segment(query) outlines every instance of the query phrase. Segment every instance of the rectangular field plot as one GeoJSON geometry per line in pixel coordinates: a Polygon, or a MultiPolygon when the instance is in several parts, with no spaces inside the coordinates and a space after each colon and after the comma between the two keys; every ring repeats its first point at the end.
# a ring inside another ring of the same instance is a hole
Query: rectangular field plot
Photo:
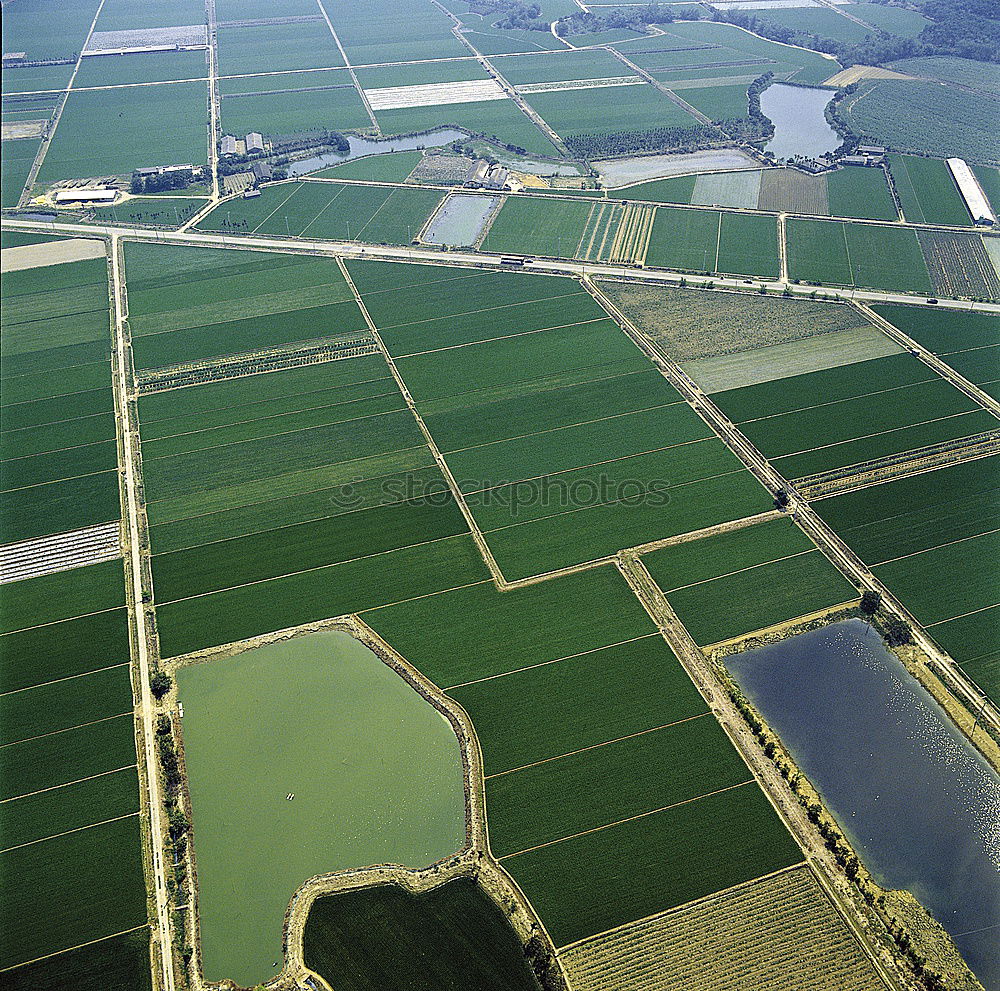
{"type": "Polygon", "coordinates": [[[971,224],[971,219],[946,162],[942,160],[915,156],[892,154],[887,158],[905,219],[912,223],[923,223],[967,226],[971,224]]]}
{"type": "Polygon", "coordinates": [[[650,266],[702,272],[724,272],[732,274],[776,277],[778,273],[777,227],[773,218],[705,210],[688,210],[678,207],[657,207],[645,263],[650,266]]]}
{"type": "Polygon", "coordinates": [[[996,419],[910,355],[892,355],[715,394],[714,400],[786,478],[800,478],[882,458],[946,440],[955,439],[990,429],[996,419]]]}
{"type": "Polygon", "coordinates": [[[856,590],[789,520],[780,519],[673,547],[667,547],[645,555],[643,561],[694,640],[701,646],[722,642],[857,598],[856,590]]]}
{"type": "Polygon", "coordinates": [[[0,476],[0,496],[4,509],[0,540],[4,544],[62,533],[117,520],[120,514],[117,474],[117,455],[110,359],[110,335],[106,260],[102,258],[6,272],[2,313],[4,331],[0,351],[0,453],[4,458],[0,476]]]}
{"type": "Polygon", "coordinates": [[[1000,653],[997,649],[998,595],[995,561],[997,555],[995,521],[1000,505],[1000,458],[993,456],[893,481],[870,489],[817,501],[816,510],[864,561],[962,667],[969,664],[969,674],[996,700],[1000,695],[1000,653]]]}
{"type": "Polygon", "coordinates": [[[323,618],[419,592],[422,582],[437,592],[454,573],[456,584],[464,584],[477,559],[466,550],[466,526],[381,356],[364,356],[147,396],[140,401],[146,491],[162,652],[180,653],[301,622],[323,618]],[[228,623],[216,621],[215,611],[238,599],[228,623]]]}
{"type": "Polygon", "coordinates": [[[986,392],[997,398],[1000,387],[1000,319],[997,315],[933,310],[925,308],[885,305],[877,305],[875,311],[920,344],[941,357],[957,371],[986,392]]]}
{"type": "Polygon", "coordinates": [[[525,196],[508,196],[482,242],[482,250],[490,252],[570,258],[577,256],[588,220],[597,207],[590,203],[570,200],[535,199],[525,196]]]}
{"type": "Polygon", "coordinates": [[[220,26],[218,33],[219,71],[221,75],[249,74],[259,72],[336,67],[344,64],[335,40],[326,23],[320,19],[301,22],[247,26],[220,26]]]}
{"type": "Polygon", "coordinates": [[[239,134],[257,131],[270,137],[324,129],[347,130],[370,128],[371,122],[348,70],[338,70],[267,75],[220,80],[222,128],[228,133],[239,134]]]}
{"type": "Polygon", "coordinates": [[[808,283],[841,285],[929,294],[932,287],[916,233],[910,229],[792,218],[786,224],[789,272],[790,278],[808,283]]]}
{"type": "MultiPolygon", "coordinates": [[[[364,287],[359,287],[376,324],[388,323],[383,340],[505,577],[519,578],[605,556],[617,550],[765,510],[766,496],[699,418],[596,305],[569,280],[509,273],[474,273],[458,278],[451,269],[437,269],[438,280],[407,286],[404,266],[350,263],[364,287]],[[411,324],[398,324],[404,311],[411,324]]],[[[433,279],[434,269],[424,269],[426,279],[433,279]]]]}
{"type": "Polygon", "coordinates": [[[133,361],[140,372],[148,369],[305,346],[314,346],[366,336],[365,324],[350,289],[334,261],[295,256],[128,243],[126,253],[130,325],[133,336],[133,361]]]}
{"type": "Polygon", "coordinates": [[[989,255],[983,238],[977,234],[965,234],[934,230],[921,230],[916,233],[934,291],[941,296],[964,298],[1000,300],[1000,275],[989,255]]]}
{"type": "Polygon", "coordinates": [[[363,619],[414,665],[454,697],[470,715],[482,747],[490,814],[491,845],[540,911],[543,922],[559,944],[614,927],[800,859],[797,850],[759,791],[701,698],[616,569],[603,567],[500,593],[489,582],[364,613],[363,619]],[[694,844],[696,868],[688,880],[664,865],[689,861],[694,844]],[[581,856],[600,884],[583,883],[577,872],[581,856]],[[634,876],[622,867],[639,850],[644,870],[634,876]],[[609,775],[621,786],[608,790],[609,775]]]}
{"type": "Polygon", "coordinates": [[[163,52],[123,56],[106,56],[83,58],[73,83],[75,89],[104,86],[200,79],[208,78],[208,61],[207,52],[203,50],[163,52]]]}
{"type": "Polygon", "coordinates": [[[451,33],[452,21],[442,9],[412,0],[375,0],[363,8],[343,6],[328,10],[334,27],[352,65],[367,65],[398,61],[467,56],[469,51],[451,33]]]}
{"type": "Polygon", "coordinates": [[[136,168],[183,163],[204,164],[207,160],[207,85],[202,82],[182,82],[104,90],[75,91],[70,94],[38,177],[39,182],[45,183],[63,179],[129,174],[136,168]]]}
{"type": "Polygon", "coordinates": [[[198,224],[200,229],[247,233],[289,235],[318,239],[351,240],[375,244],[405,244],[414,239],[442,198],[440,191],[414,188],[391,188],[328,182],[300,182],[275,186],[265,190],[261,197],[223,205],[198,224]]]}

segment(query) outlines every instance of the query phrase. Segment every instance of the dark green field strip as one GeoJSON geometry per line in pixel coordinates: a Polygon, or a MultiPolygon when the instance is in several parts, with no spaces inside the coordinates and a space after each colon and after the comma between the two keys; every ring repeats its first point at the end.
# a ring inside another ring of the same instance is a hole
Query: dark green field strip
{"type": "Polygon", "coordinates": [[[531,395],[478,403],[461,409],[423,416],[440,450],[445,453],[535,432],[665,405],[680,401],[678,393],[654,368],[552,389],[541,390],[531,395]]]}
{"type": "MultiPolygon", "coordinates": [[[[45,321],[76,317],[84,318],[80,321],[79,333],[84,333],[96,323],[95,317],[104,316],[104,334],[109,333],[108,307],[107,270],[105,261],[71,263],[74,265],[97,265],[96,276],[73,286],[59,287],[53,284],[32,292],[18,293],[16,279],[26,272],[5,273],[5,281],[10,289],[5,289],[4,302],[0,306],[6,324],[20,328],[22,333],[29,335],[33,332],[25,327],[45,321]]],[[[28,271],[44,273],[45,278],[53,278],[70,266],[56,265],[28,271]]],[[[77,336],[77,340],[93,339],[85,336],[77,336]]]]}
{"type": "Polygon", "coordinates": [[[575,257],[579,244],[593,207],[591,203],[583,201],[534,199],[522,195],[507,198],[484,239],[483,250],[496,253],[511,253],[569,258],[575,257]]]}
{"type": "Polygon", "coordinates": [[[34,321],[18,323],[8,322],[8,318],[4,317],[4,338],[0,353],[5,363],[14,361],[13,366],[8,368],[8,374],[24,371],[41,370],[45,365],[33,366],[33,355],[55,351],[65,351],[70,348],[90,344],[103,346],[95,355],[99,358],[110,349],[110,327],[106,300],[104,309],[55,317],[44,317],[34,321]],[[19,358],[27,363],[17,363],[19,358]]]}
{"type": "Polygon", "coordinates": [[[5,273],[4,295],[9,299],[31,295],[65,292],[67,298],[73,299],[74,293],[81,293],[89,286],[100,284],[105,286],[105,303],[107,299],[107,264],[104,259],[96,258],[56,265],[5,273]]]}
{"type": "Polygon", "coordinates": [[[133,357],[137,369],[155,368],[178,363],[202,360],[321,339],[367,329],[362,316],[355,302],[350,301],[294,311],[289,314],[232,320],[194,328],[158,333],[132,339],[133,357]]]}
{"type": "Polygon", "coordinates": [[[605,316],[587,292],[568,293],[570,286],[566,286],[567,294],[553,298],[501,304],[488,309],[441,318],[428,318],[380,331],[383,342],[391,354],[396,357],[446,347],[489,340],[597,319],[605,316]]]}
{"type": "Polygon", "coordinates": [[[482,748],[485,774],[493,774],[566,754],[706,712],[706,705],[662,639],[655,633],[641,638],[448,690],[470,715],[482,748]]]}
{"type": "Polygon", "coordinates": [[[773,217],[722,212],[721,217],[721,230],[716,268],[719,272],[768,278],[777,278],[779,274],[778,241],[777,223],[773,217]]]}
{"type": "Polygon", "coordinates": [[[1000,457],[993,456],[904,478],[857,492],[817,501],[813,507],[867,564],[871,565],[993,529],[1000,509],[1000,457]]]}
{"type": "Polygon", "coordinates": [[[167,498],[147,504],[147,514],[151,527],[215,513],[220,513],[333,488],[352,490],[354,486],[362,487],[371,480],[394,474],[420,470],[434,464],[433,456],[426,444],[417,447],[311,468],[296,470],[262,479],[228,486],[224,484],[191,494],[167,498]]]}
{"type": "Polygon", "coordinates": [[[746,471],[719,439],[714,436],[670,448],[529,480],[525,480],[467,495],[466,501],[483,530],[493,530],[578,509],[584,509],[612,501],[625,501],[638,504],[654,493],[665,495],[660,507],[670,504],[676,511],[679,502],[689,502],[694,493],[711,489],[711,485],[690,489],[684,488],[691,483],[709,479],[719,479],[719,493],[726,491],[731,483],[721,480],[746,471]]]}
{"type": "MultiPolygon", "coordinates": [[[[399,286],[397,271],[399,266],[383,266],[379,263],[352,262],[347,265],[353,280],[358,272],[362,280],[356,283],[371,317],[380,330],[407,326],[423,321],[478,313],[525,302],[574,297],[580,293],[579,284],[573,280],[555,276],[541,276],[502,272],[476,272],[470,276],[467,271],[435,266],[415,266],[427,270],[421,282],[415,284],[405,281],[399,286]],[[373,271],[359,271],[359,265],[377,266],[373,271]],[[371,286],[367,291],[361,287],[367,275],[371,286]],[[380,282],[379,275],[383,267],[389,269],[380,282]]],[[[597,303],[591,303],[592,316],[600,316],[602,311],[597,303]]]]}
{"type": "Polygon", "coordinates": [[[169,657],[274,631],[404,600],[486,580],[488,575],[471,536],[462,535],[371,557],[160,606],[157,612],[161,654],[169,657]]]}
{"type": "Polygon", "coordinates": [[[128,619],[126,610],[123,607],[0,636],[0,692],[12,692],[64,678],[68,678],[127,662],[129,654],[128,619]]]}
{"type": "MultiPolygon", "coordinates": [[[[268,412],[281,412],[291,408],[305,408],[312,403],[312,397],[328,394],[331,398],[342,392],[345,401],[388,392],[392,375],[381,355],[366,355],[348,360],[323,363],[244,377],[224,382],[204,384],[141,397],[138,403],[144,436],[154,423],[211,414],[232,415],[233,419],[216,422],[235,422],[247,415],[256,416],[258,408],[268,412]]],[[[165,433],[174,432],[165,427],[165,433]]]]}
{"type": "Polygon", "coordinates": [[[643,556],[643,562],[660,588],[668,592],[680,587],[707,580],[813,549],[812,541],[789,518],[780,518],[737,530],[656,550],[643,556]]]}
{"type": "Polygon", "coordinates": [[[120,517],[120,502],[117,470],[109,470],[75,478],[45,483],[8,492],[4,496],[4,511],[0,529],[0,544],[69,531],[96,524],[112,521],[120,517]]]}
{"type": "Polygon", "coordinates": [[[6,383],[12,377],[59,370],[65,368],[91,363],[108,361],[111,349],[110,335],[105,338],[80,343],[47,348],[35,351],[12,355],[2,354],[2,383],[6,383]]]}
{"type": "Polygon", "coordinates": [[[3,457],[21,457],[72,448],[107,440],[115,437],[115,415],[110,412],[65,420],[49,424],[7,431],[0,434],[0,449],[3,457]]]}
{"type": "Polygon", "coordinates": [[[902,602],[922,625],[929,625],[1000,603],[1000,575],[996,563],[1000,558],[1000,533],[992,532],[934,548],[874,568],[873,572],[902,602]]]}
{"type": "Polygon", "coordinates": [[[7,633],[115,608],[125,604],[123,565],[120,561],[111,561],[6,584],[4,588],[3,605],[0,623],[0,633],[7,633]]]}
{"type": "Polygon", "coordinates": [[[1000,699],[1000,604],[969,615],[946,621],[930,627],[927,631],[943,649],[958,661],[964,671],[994,700],[1000,699]]]}
{"type": "Polygon", "coordinates": [[[462,491],[473,492],[514,481],[541,476],[698,440],[711,435],[710,428],[683,402],[542,432],[452,453],[447,456],[447,461],[462,491]]]}
{"type": "Polygon", "coordinates": [[[398,885],[380,885],[318,898],[310,908],[303,934],[303,954],[307,966],[342,991],[373,991],[378,988],[405,988],[409,991],[538,991],[539,986],[527,964],[521,943],[498,905],[472,878],[460,877],[422,894],[413,894],[398,885]]]}
{"type": "Polygon", "coordinates": [[[500,594],[491,582],[366,613],[363,619],[433,682],[443,688],[569,656],[656,632],[653,624],[616,569],[599,568],[500,594]]]}
{"type": "Polygon", "coordinates": [[[568,840],[505,860],[504,865],[536,909],[558,947],[732,886],[801,861],[802,855],[765,797],[753,783],[613,827],[568,840]]]}
{"type": "Polygon", "coordinates": [[[41,840],[74,830],[80,829],[139,812],[139,795],[137,775],[134,767],[88,779],[70,786],[17,799],[4,804],[2,814],[3,826],[1,847],[5,849],[41,840]]]}
{"type": "Polygon", "coordinates": [[[231,424],[194,430],[157,440],[147,441],[143,446],[144,457],[151,460],[222,448],[231,444],[287,435],[312,428],[340,424],[347,430],[364,418],[406,409],[405,401],[399,390],[385,395],[348,403],[317,407],[264,417],[244,420],[231,424]]]}
{"type": "Polygon", "coordinates": [[[0,871],[5,895],[0,912],[5,939],[0,954],[0,967],[8,967],[146,924],[146,900],[139,829],[136,819],[131,817],[0,854],[0,871]]]}
{"type": "MultiPolygon", "coordinates": [[[[369,298],[378,294],[408,288],[449,281],[455,286],[457,295],[460,299],[464,292],[456,286],[460,280],[505,277],[517,282],[521,277],[521,273],[500,273],[471,268],[462,268],[421,263],[372,261],[351,258],[344,261],[357,289],[368,302],[369,298]]],[[[539,281],[560,278],[542,276],[539,281]]]]}
{"type": "Polygon", "coordinates": [[[251,534],[193,548],[154,556],[152,560],[153,581],[158,603],[162,603],[371,556],[468,532],[464,519],[451,494],[445,490],[432,502],[404,502],[360,511],[349,516],[339,516],[251,534]]]}
{"type": "Polygon", "coordinates": [[[849,465],[853,465],[942,442],[968,436],[997,428],[997,419],[990,412],[980,410],[899,428],[886,432],[774,460],[774,465],[785,477],[793,479],[849,465]]]}
{"type": "Polygon", "coordinates": [[[17,375],[4,375],[0,400],[4,406],[17,403],[27,403],[56,396],[75,395],[105,388],[110,394],[111,380],[111,365],[106,361],[96,361],[82,364],[17,375]]]}
{"type": "Polygon", "coordinates": [[[0,491],[4,492],[61,480],[71,479],[117,468],[117,441],[110,440],[100,443],[87,445],[64,450],[4,460],[0,465],[0,491]]]}
{"type": "MultiPolygon", "coordinates": [[[[384,475],[322,489],[205,514],[151,527],[150,540],[154,553],[161,554],[272,529],[336,516],[349,526],[357,518],[349,515],[361,510],[398,503],[409,497],[420,496],[437,500],[450,499],[448,487],[437,465],[384,475]]],[[[427,450],[426,460],[433,458],[427,450]]]]}
{"type": "Polygon", "coordinates": [[[1000,316],[991,314],[949,311],[901,305],[875,304],[872,309],[928,349],[941,355],[993,344],[1000,344],[1000,316]]]}
{"type": "Polygon", "coordinates": [[[1000,379],[1000,344],[948,355],[944,360],[957,372],[975,384],[989,391],[988,386],[994,386],[1000,379]]]}
{"type": "Polygon", "coordinates": [[[668,595],[668,600],[697,644],[704,646],[733,638],[857,598],[857,591],[817,549],[791,558],[775,561],[699,584],[678,589],[668,595]]]}
{"type": "Polygon", "coordinates": [[[632,358],[636,359],[636,368],[648,367],[648,361],[609,319],[570,327],[557,328],[533,334],[399,359],[395,364],[418,404],[441,397],[535,379],[570,369],[607,364],[632,358]]]}
{"type": "MultiPolygon", "coordinates": [[[[231,405],[151,420],[142,424],[143,441],[148,445],[150,441],[213,428],[283,416],[293,413],[331,407],[344,407],[349,414],[352,409],[364,411],[366,402],[399,393],[393,379],[385,378],[369,382],[364,382],[294,394],[250,403],[231,405]]],[[[144,407],[140,401],[140,414],[144,407]]]]}
{"type": "Polygon", "coordinates": [[[0,800],[17,798],[50,788],[55,788],[111,771],[136,765],[133,714],[129,712],[124,715],[22,743],[0,747],[0,800]]]}
{"type": "Polygon", "coordinates": [[[749,472],[743,471],[722,478],[693,483],[675,490],[667,490],[665,499],[660,491],[635,500],[627,499],[487,532],[486,539],[505,577],[512,579],[528,577],[558,568],[597,559],[621,550],[762,512],[772,506],[767,494],[749,472]]]}
{"type": "Polygon", "coordinates": [[[4,978],[8,991],[36,991],[41,988],[71,988],[75,991],[152,991],[152,980],[150,963],[150,939],[148,927],[136,931],[119,935],[49,957],[5,973],[4,978]]]}
{"type": "Polygon", "coordinates": [[[716,270],[719,235],[720,215],[718,211],[688,209],[660,206],[656,210],[645,262],[647,266],[682,269],[690,271],[711,272],[716,270]]]}
{"type": "Polygon", "coordinates": [[[0,746],[16,743],[90,723],[132,711],[133,703],[128,666],[119,666],[96,671],[81,677],[56,682],[11,693],[0,695],[0,746]]]}
{"type": "Polygon", "coordinates": [[[354,420],[349,430],[342,423],[315,427],[256,440],[235,443],[219,448],[152,460],[144,466],[145,484],[153,499],[193,493],[212,488],[267,478],[323,464],[332,464],[361,456],[392,452],[423,444],[423,436],[408,410],[354,420]]]}
{"type": "Polygon", "coordinates": [[[897,354],[833,368],[785,377],[769,382],[713,393],[712,399],[734,422],[739,423],[756,418],[815,406],[818,399],[826,404],[856,397],[867,396],[874,392],[885,393],[900,387],[939,379],[925,364],[909,354],[897,354]]]}
{"type": "Polygon", "coordinates": [[[332,301],[352,299],[352,294],[335,260],[287,254],[125,242],[125,257],[131,315],[140,316],[144,322],[155,314],[176,314],[177,320],[194,308],[234,302],[237,306],[254,299],[284,300],[288,293],[298,290],[324,290],[332,301]]]}
{"type": "Polygon", "coordinates": [[[486,779],[491,850],[500,858],[584,832],[681,803],[750,780],[751,774],[714,718],[708,715],[486,779]]]}
{"type": "Polygon", "coordinates": [[[742,423],[740,429],[767,457],[773,458],[975,410],[976,404],[948,382],[938,379],[886,392],[882,392],[742,423]]]}
{"type": "Polygon", "coordinates": [[[109,382],[106,388],[7,405],[3,407],[0,416],[3,431],[23,429],[114,411],[114,398],[109,382]]]}

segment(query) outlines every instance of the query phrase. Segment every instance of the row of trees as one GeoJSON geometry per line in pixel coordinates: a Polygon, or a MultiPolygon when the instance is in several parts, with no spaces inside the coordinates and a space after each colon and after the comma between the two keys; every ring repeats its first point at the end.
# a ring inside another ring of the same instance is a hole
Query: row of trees
{"type": "Polygon", "coordinates": [[[691,127],[662,127],[645,130],[635,129],[586,135],[578,135],[566,139],[565,143],[574,156],[588,159],[620,156],[634,153],[664,151],[688,152],[716,145],[727,139],[719,128],[696,126],[691,127]]]}
{"type": "Polygon", "coordinates": [[[629,29],[642,32],[651,24],[666,24],[674,22],[674,15],[669,8],[658,3],[650,3],[643,7],[617,9],[603,15],[598,15],[588,12],[578,11],[560,20],[557,25],[557,33],[563,37],[586,33],[620,29],[629,29]]]}

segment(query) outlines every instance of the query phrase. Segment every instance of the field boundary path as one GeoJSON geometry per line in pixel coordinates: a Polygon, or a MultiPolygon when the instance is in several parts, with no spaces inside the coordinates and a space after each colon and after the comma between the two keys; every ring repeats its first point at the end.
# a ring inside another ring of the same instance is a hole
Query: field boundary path
{"type": "Polygon", "coordinates": [[[318,7],[335,42],[353,81],[355,87],[370,119],[376,135],[381,135],[381,130],[365,91],[361,86],[353,66],[349,59],[345,50],[330,19],[322,0],[316,0],[318,7]]]}
{"type": "Polygon", "coordinates": [[[606,49],[645,81],[659,91],[677,106],[692,116],[700,123],[705,126],[714,127],[711,119],[695,107],[685,101],[679,96],[644,70],[615,48],[606,49]]]}
{"type": "Polygon", "coordinates": [[[851,886],[839,869],[833,855],[808,817],[800,801],[755,738],[704,654],[692,638],[639,557],[627,552],[620,555],[617,563],[620,572],[668,644],[757,782],[804,853],[804,859],[812,868],[825,892],[856,938],[878,974],[889,988],[901,989],[906,986],[887,966],[872,944],[867,918],[857,905],[851,886]]]}
{"type": "Polygon", "coordinates": [[[212,195],[211,200],[213,204],[219,201],[218,152],[218,142],[220,137],[221,115],[218,76],[217,25],[215,0],[205,0],[206,17],[208,33],[209,73],[209,162],[212,179],[212,195]]]}
{"type": "Polygon", "coordinates": [[[135,647],[133,680],[138,690],[139,702],[138,721],[141,728],[143,776],[148,800],[151,837],[152,885],[156,912],[153,928],[154,940],[158,946],[162,991],[175,991],[175,982],[169,898],[166,885],[166,868],[164,862],[165,832],[153,719],[155,706],[150,687],[149,637],[150,633],[142,589],[142,558],[139,531],[140,504],[136,472],[139,438],[130,414],[129,385],[125,324],[127,319],[124,298],[124,276],[120,253],[122,249],[120,238],[114,235],[110,242],[111,288],[114,312],[115,391],[116,411],[122,442],[122,483],[129,553],[126,558],[126,569],[131,580],[130,609],[135,647]]]}

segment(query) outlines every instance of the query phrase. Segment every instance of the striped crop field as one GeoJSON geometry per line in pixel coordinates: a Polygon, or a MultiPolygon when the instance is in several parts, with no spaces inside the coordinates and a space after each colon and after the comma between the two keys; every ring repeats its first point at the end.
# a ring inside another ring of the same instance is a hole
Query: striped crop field
{"type": "Polygon", "coordinates": [[[397,368],[503,575],[512,580],[607,556],[615,551],[760,512],[768,506],[767,495],[600,307],[575,281],[556,277],[350,261],[348,268],[397,368]]]}
{"type": "Polygon", "coordinates": [[[859,944],[804,864],[572,945],[559,955],[578,991],[603,991],[628,988],[632,991],[685,991],[694,986],[705,991],[731,991],[748,986],[779,986],[790,991],[839,991],[847,987],[860,991],[880,991],[883,985],[859,944]]]}

